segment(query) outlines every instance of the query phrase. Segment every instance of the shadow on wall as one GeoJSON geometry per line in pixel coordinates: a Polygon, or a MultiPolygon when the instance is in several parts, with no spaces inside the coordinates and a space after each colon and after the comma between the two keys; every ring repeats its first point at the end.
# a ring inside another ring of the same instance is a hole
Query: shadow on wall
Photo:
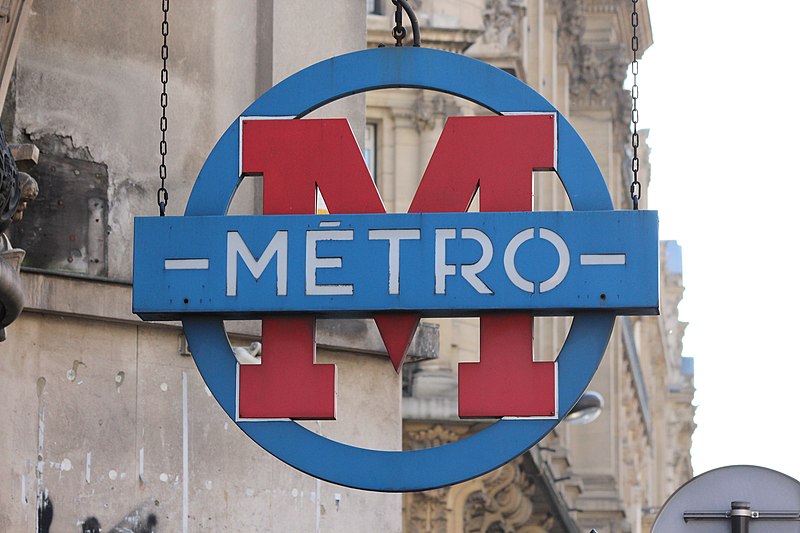
{"type": "MultiPolygon", "coordinates": [[[[100,533],[104,531],[108,533],[156,533],[157,515],[150,511],[151,503],[147,502],[131,511],[109,530],[104,530],[96,517],[92,516],[86,518],[82,525],[82,533],[100,533]]],[[[49,533],[55,512],[53,503],[49,495],[45,495],[38,510],[38,526],[37,533],[49,533]]]]}

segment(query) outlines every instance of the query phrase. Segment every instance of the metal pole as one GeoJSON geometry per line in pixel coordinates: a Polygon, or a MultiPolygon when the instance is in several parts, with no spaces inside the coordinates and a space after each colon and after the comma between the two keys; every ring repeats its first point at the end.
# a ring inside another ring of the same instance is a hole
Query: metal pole
{"type": "Polygon", "coordinates": [[[749,533],[749,525],[752,514],[750,503],[745,501],[733,501],[731,504],[730,521],[731,519],[731,529],[732,533],[749,533]]]}

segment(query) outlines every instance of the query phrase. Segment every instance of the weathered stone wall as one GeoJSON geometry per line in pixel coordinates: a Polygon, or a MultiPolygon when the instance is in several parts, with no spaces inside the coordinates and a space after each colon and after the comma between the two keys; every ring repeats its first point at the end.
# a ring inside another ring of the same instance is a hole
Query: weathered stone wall
{"type": "MultiPolygon", "coordinates": [[[[277,461],[253,443],[224,415],[202,382],[184,346],[178,324],[146,324],[130,313],[133,216],[157,214],[161,23],[161,2],[103,1],[57,2],[33,1],[3,121],[15,139],[39,144],[43,152],[38,172],[45,201],[30,206],[28,221],[15,229],[15,238],[28,244],[34,267],[22,273],[29,307],[9,330],[9,340],[0,346],[0,417],[7,421],[0,437],[0,531],[35,531],[48,520],[38,518],[37,507],[49,502],[54,533],[100,526],[107,532],[129,515],[127,527],[156,525],[159,531],[401,531],[401,497],[351,490],[320,482],[277,461]]],[[[219,135],[254,98],[291,73],[324,58],[365,47],[365,2],[338,2],[335,10],[316,0],[271,1],[183,0],[171,2],[169,17],[168,215],[182,214],[194,178],[219,135]]],[[[391,450],[401,447],[400,396],[401,380],[383,354],[372,326],[321,324],[318,361],[338,364],[340,421],[308,425],[310,429],[348,443],[391,450]]],[[[363,133],[364,97],[352,97],[316,112],[348,117],[359,138],[363,133]]],[[[251,213],[260,205],[261,183],[251,178],[238,191],[231,211],[251,213]]],[[[231,324],[233,344],[246,345],[258,338],[258,324],[231,324]]],[[[429,327],[414,345],[429,356],[436,351],[436,334],[429,327]]]]}

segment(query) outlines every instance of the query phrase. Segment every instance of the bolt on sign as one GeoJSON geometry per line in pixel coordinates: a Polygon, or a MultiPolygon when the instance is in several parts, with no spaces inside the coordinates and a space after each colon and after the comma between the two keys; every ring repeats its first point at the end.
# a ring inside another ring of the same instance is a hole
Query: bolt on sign
{"type": "Polygon", "coordinates": [[[135,221],[133,309],[145,320],[182,320],[198,369],[223,409],[254,441],[285,462],[313,476],[342,485],[376,491],[418,491],[457,483],[490,471],[524,452],[549,432],[579,399],[601,360],[617,315],[658,313],[658,260],[657,213],[650,211],[615,211],[601,172],[587,148],[565,117],[528,85],[490,65],[455,54],[424,48],[386,47],[334,57],[300,71],[262,95],[226,130],[201,169],[183,217],[139,217],[135,221]],[[314,363],[316,317],[374,317],[395,369],[399,369],[421,317],[480,316],[480,361],[459,364],[459,416],[499,419],[489,427],[458,442],[423,450],[397,452],[359,448],[333,441],[303,428],[294,419],[336,419],[336,366],[314,363]],[[407,213],[388,215],[345,119],[302,119],[313,110],[342,97],[371,90],[397,87],[422,88],[461,96],[494,111],[496,116],[449,118],[407,213]],[[532,361],[532,315],[574,315],[572,328],[556,361],[532,361]],[[223,319],[254,319],[262,319],[262,364],[238,366],[225,333],[223,319]],[[556,171],[567,191],[573,212],[532,212],[532,171],[556,171]],[[226,216],[227,207],[243,176],[263,176],[263,216],[226,216]],[[329,214],[316,214],[317,188],[325,199],[329,214]],[[465,212],[478,189],[481,212],[465,212]]]}

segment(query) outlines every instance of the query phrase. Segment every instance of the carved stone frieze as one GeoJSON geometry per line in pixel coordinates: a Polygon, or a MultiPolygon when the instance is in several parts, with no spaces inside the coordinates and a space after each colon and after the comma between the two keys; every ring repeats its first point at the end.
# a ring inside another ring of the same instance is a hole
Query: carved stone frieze
{"type": "Polygon", "coordinates": [[[478,38],[475,43],[466,50],[467,55],[492,63],[501,68],[512,70],[518,77],[522,77],[524,66],[522,59],[526,28],[526,3],[522,0],[486,0],[483,16],[484,31],[478,38]]]}
{"type": "Polygon", "coordinates": [[[454,442],[464,437],[469,431],[471,427],[464,425],[447,425],[437,424],[433,425],[425,424],[415,424],[411,423],[405,425],[404,438],[404,449],[411,450],[421,449],[438,446],[454,442]]]}
{"type": "MultiPolygon", "coordinates": [[[[435,490],[408,494],[404,496],[404,509],[407,533],[442,533],[453,530],[453,525],[460,531],[472,533],[543,533],[547,531],[560,532],[565,531],[550,512],[541,512],[550,509],[548,502],[538,500],[545,494],[537,489],[536,475],[530,456],[523,455],[484,476],[463,484],[435,490]]],[[[454,438],[453,432],[448,432],[442,425],[436,425],[425,431],[420,428],[405,432],[423,441],[454,438]]]]}
{"type": "Polygon", "coordinates": [[[559,17],[558,34],[559,61],[563,64],[573,65],[578,57],[584,53],[579,49],[583,46],[582,39],[585,32],[586,21],[582,15],[583,7],[583,0],[561,0],[556,3],[555,8],[559,17]]]}
{"type": "Polygon", "coordinates": [[[520,24],[525,11],[524,3],[520,0],[488,0],[483,15],[485,32],[481,40],[495,47],[499,51],[514,51],[519,50],[521,43],[520,24]]]}
{"type": "Polygon", "coordinates": [[[463,508],[464,532],[479,533],[521,531],[534,518],[532,501],[534,490],[534,486],[521,470],[522,459],[518,458],[481,478],[481,486],[467,497],[463,508]]]}
{"type": "Polygon", "coordinates": [[[447,501],[448,487],[434,490],[407,494],[405,498],[406,506],[406,516],[407,532],[412,533],[446,533],[448,521],[447,501]]]}
{"type": "Polygon", "coordinates": [[[625,115],[626,119],[630,105],[628,92],[622,89],[627,72],[628,65],[631,58],[626,48],[622,45],[607,46],[602,48],[584,45],[575,45],[575,61],[570,71],[570,93],[572,106],[579,108],[613,109],[616,115],[625,115]]]}
{"type": "Polygon", "coordinates": [[[438,93],[433,95],[421,93],[416,100],[413,107],[413,114],[416,125],[419,132],[441,128],[445,119],[449,116],[461,114],[459,108],[452,98],[438,93]]]}
{"type": "MultiPolygon", "coordinates": [[[[624,147],[628,136],[628,125],[630,121],[630,94],[622,88],[632,56],[627,37],[590,40],[587,36],[587,20],[601,12],[617,15],[623,8],[615,1],[599,2],[588,0],[561,0],[556,2],[555,9],[559,18],[558,35],[559,61],[568,66],[570,74],[570,103],[573,110],[583,111],[600,110],[611,111],[618,135],[618,140],[624,147]]],[[[615,34],[608,28],[602,34],[608,36],[615,34]]]]}

